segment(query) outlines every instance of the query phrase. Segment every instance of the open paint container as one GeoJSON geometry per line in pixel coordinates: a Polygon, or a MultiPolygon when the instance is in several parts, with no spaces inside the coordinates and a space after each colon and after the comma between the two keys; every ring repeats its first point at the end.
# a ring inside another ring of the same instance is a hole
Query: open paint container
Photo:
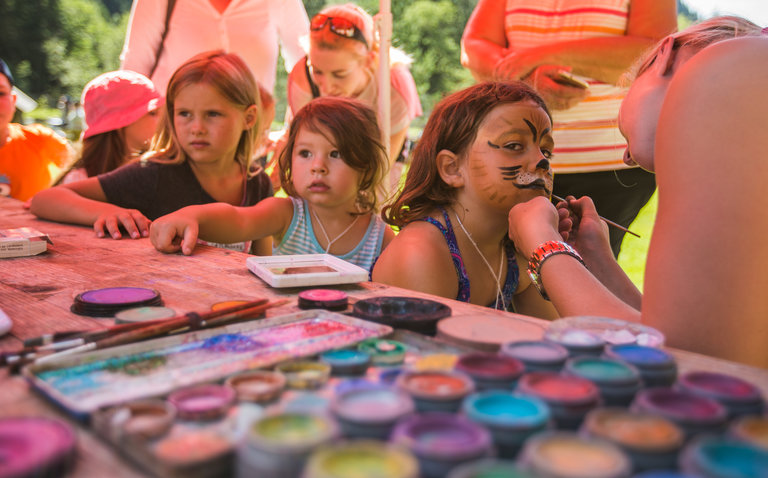
{"type": "Polygon", "coordinates": [[[353,375],[361,375],[366,372],[371,362],[371,358],[369,354],[363,351],[352,349],[338,349],[328,351],[321,354],[319,358],[321,362],[328,363],[331,367],[331,373],[334,375],[348,376],[353,375]]]}
{"type": "Polygon", "coordinates": [[[145,307],[140,307],[122,310],[114,315],[116,324],[134,323],[154,320],[171,318],[177,316],[174,310],[167,307],[159,306],[143,306],[145,307]]]}
{"type": "Polygon", "coordinates": [[[632,365],[617,359],[598,357],[583,356],[570,359],[566,362],[564,373],[580,376],[594,382],[599,388],[603,404],[609,406],[627,406],[642,386],[640,372],[632,365]]]}
{"type": "Polygon", "coordinates": [[[352,388],[335,395],[331,402],[330,408],[339,423],[343,435],[349,438],[366,438],[387,440],[396,422],[400,419],[414,412],[415,406],[412,398],[405,392],[396,388],[374,384],[369,386],[352,388]]]}
{"type": "Polygon", "coordinates": [[[707,433],[718,434],[723,432],[726,426],[727,414],[725,407],[712,398],[704,397],[686,391],[663,387],[657,387],[640,390],[630,406],[630,410],[660,415],[675,423],[682,428],[688,438],[700,433],[707,433]]]}
{"type": "Polygon", "coordinates": [[[578,376],[552,372],[531,372],[523,375],[518,381],[516,391],[520,393],[534,396],[544,401],[549,406],[552,417],[556,423],[557,428],[576,429],[580,426],[586,414],[600,404],[600,395],[599,388],[591,380],[578,376]]]}
{"type": "Polygon", "coordinates": [[[281,373],[276,371],[262,370],[257,370],[242,373],[229,377],[225,383],[235,391],[238,400],[249,402],[258,402],[260,403],[273,401],[281,395],[286,385],[286,377],[281,373]]]}
{"type": "Polygon", "coordinates": [[[509,356],[492,353],[475,352],[461,355],[455,365],[455,370],[462,372],[471,377],[477,390],[510,389],[514,388],[516,381],[524,372],[524,366],[522,362],[515,358],[509,356]]]}
{"type": "Polygon", "coordinates": [[[599,355],[598,350],[603,350],[596,342],[601,341],[605,344],[635,344],[654,347],[659,347],[663,346],[665,339],[664,335],[656,329],[637,323],[607,317],[589,316],[576,316],[558,319],[552,322],[545,333],[545,339],[554,341],[563,344],[570,351],[572,356],[580,354],[599,355]],[[581,334],[573,332],[578,330],[581,334]]]}
{"type": "Polygon", "coordinates": [[[285,375],[287,387],[295,389],[315,389],[324,385],[330,378],[331,367],[328,363],[298,360],[281,363],[276,366],[275,370],[285,375]]]}
{"type": "Polygon", "coordinates": [[[677,366],[673,356],[668,352],[660,348],[633,344],[610,344],[606,346],[604,356],[610,358],[622,360],[633,365],[639,370],[645,387],[670,386],[674,383],[677,377],[677,366]]]}
{"type": "Polygon", "coordinates": [[[159,399],[142,399],[119,405],[105,412],[102,427],[106,427],[114,440],[119,443],[124,439],[133,440],[144,440],[157,438],[167,433],[172,427],[177,414],[175,406],[168,401],[159,399]]]}
{"type": "Polygon", "coordinates": [[[680,469],[687,473],[706,478],[755,478],[768,476],[768,451],[761,449],[749,444],[719,437],[707,436],[694,440],[686,446],[680,457],[680,469]]]}
{"type": "Polygon", "coordinates": [[[533,476],[522,470],[515,464],[509,461],[493,459],[483,459],[461,465],[450,471],[446,478],[533,478],[533,476]]]}
{"type": "Polygon", "coordinates": [[[322,309],[334,311],[343,311],[347,309],[348,305],[348,295],[342,291],[331,289],[312,289],[303,291],[298,294],[298,307],[301,309],[322,309]]]}
{"type": "Polygon", "coordinates": [[[720,373],[704,371],[690,371],[679,377],[675,387],[700,396],[712,398],[716,400],[726,407],[730,418],[748,415],[761,415],[765,409],[765,403],[760,391],[756,386],[738,377],[720,373]]]}
{"type": "Polygon", "coordinates": [[[768,416],[744,416],[733,421],[728,428],[728,436],[736,440],[746,442],[768,451],[768,416]]]}
{"type": "Polygon", "coordinates": [[[226,476],[231,475],[235,448],[228,438],[212,430],[199,429],[180,434],[171,433],[156,443],[152,445],[152,451],[160,469],[158,474],[162,476],[226,476]]]}
{"type": "Polygon", "coordinates": [[[57,419],[38,417],[5,417],[0,420],[0,475],[11,477],[44,477],[65,476],[74,465],[76,461],[77,444],[75,431],[70,425],[57,419]]]}
{"type": "Polygon", "coordinates": [[[524,364],[526,372],[543,371],[558,372],[561,370],[569,356],[568,350],[561,345],[550,341],[540,340],[533,340],[529,341],[517,341],[504,343],[500,348],[500,354],[518,359],[524,364]]]}
{"type": "Polygon", "coordinates": [[[435,335],[437,321],[451,315],[451,309],[446,305],[439,302],[426,299],[407,297],[376,297],[358,301],[353,305],[353,315],[362,319],[388,325],[394,328],[409,330],[427,335],[435,335]]]}
{"type": "Polygon", "coordinates": [[[378,441],[368,440],[355,440],[321,447],[310,456],[303,474],[301,478],[419,478],[418,462],[411,453],[399,446],[378,441]]]}
{"type": "Polygon", "coordinates": [[[90,290],[77,295],[70,310],[76,314],[99,317],[112,317],[118,312],[126,309],[149,306],[162,306],[162,300],[159,292],[153,289],[134,287],[112,287],[100,289],[90,290]]]}
{"type": "Polygon", "coordinates": [[[470,377],[460,372],[439,370],[428,370],[420,371],[408,370],[401,373],[396,380],[396,386],[408,392],[413,398],[418,412],[455,412],[459,410],[463,399],[474,391],[475,387],[470,377]]]}
{"type": "Polygon", "coordinates": [[[358,350],[369,355],[373,364],[380,365],[393,365],[403,363],[406,352],[406,346],[402,343],[394,340],[380,339],[367,339],[358,344],[358,350]]]}
{"type": "Polygon", "coordinates": [[[629,459],[617,446],[609,442],[597,439],[581,437],[574,432],[543,432],[527,440],[523,448],[519,461],[522,466],[537,476],[564,478],[624,478],[630,476],[631,466],[629,459]]]}
{"type": "Polygon", "coordinates": [[[180,389],[173,392],[168,396],[168,400],[176,409],[179,418],[187,420],[210,420],[220,418],[225,415],[234,402],[236,395],[234,390],[229,386],[214,384],[203,384],[180,389]]]}

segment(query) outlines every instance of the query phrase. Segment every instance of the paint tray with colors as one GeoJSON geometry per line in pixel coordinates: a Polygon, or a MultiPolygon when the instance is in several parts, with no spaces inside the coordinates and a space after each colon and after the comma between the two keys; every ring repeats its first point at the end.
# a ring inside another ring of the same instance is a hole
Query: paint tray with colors
{"type": "Polygon", "coordinates": [[[73,414],[82,417],[102,407],[137,399],[166,394],[178,388],[200,383],[216,381],[245,370],[268,367],[284,360],[313,355],[354,344],[366,339],[384,336],[392,332],[391,327],[366,321],[324,310],[312,310],[297,313],[172,336],[80,354],[63,356],[58,360],[28,366],[22,371],[34,387],[73,414]]]}
{"type": "Polygon", "coordinates": [[[247,257],[246,264],[249,270],[274,288],[328,285],[363,282],[368,280],[368,271],[356,265],[329,254],[307,254],[305,255],[258,256],[247,257]]]}

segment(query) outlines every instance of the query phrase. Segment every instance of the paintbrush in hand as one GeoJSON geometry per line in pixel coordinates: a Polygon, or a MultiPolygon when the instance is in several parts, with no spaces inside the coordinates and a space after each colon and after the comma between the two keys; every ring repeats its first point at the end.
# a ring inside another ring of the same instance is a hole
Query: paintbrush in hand
{"type": "MultiPolygon", "coordinates": [[[[602,215],[598,217],[609,225],[619,229],[625,232],[640,238],[642,237],[640,235],[617,223],[603,217],[602,215]]],[[[564,199],[556,195],[552,194],[551,197],[557,201],[568,202],[564,199]]]]}

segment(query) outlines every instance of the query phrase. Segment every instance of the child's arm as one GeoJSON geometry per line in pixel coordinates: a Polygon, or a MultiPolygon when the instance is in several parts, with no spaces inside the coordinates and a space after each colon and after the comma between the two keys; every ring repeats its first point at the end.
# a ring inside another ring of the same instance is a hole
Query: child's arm
{"type": "Polygon", "coordinates": [[[41,218],[61,222],[85,225],[92,225],[97,237],[105,237],[105,232],[114,239],[122,239],[121,226],[125,229],[131,238],[147,237],[149,233],[149,225],[151,221],[136,209],[126,209],[107,202],[106,196],[97,177],[87,179],[47,189],[40,192],[32,198],[30,206],[31,212],[41,218]]]}
{"type": "Polygon", "coordinates": [[[519,270],[519,281],[517,290],[513,299],[515,307],[515,312],[525,315],[552,320],[560,317],[554,305],[550,302],[544,299],[532,283],[530,278],[525,271],[527,267],[527,260],[517,251],[516,258],[519,270]]]}

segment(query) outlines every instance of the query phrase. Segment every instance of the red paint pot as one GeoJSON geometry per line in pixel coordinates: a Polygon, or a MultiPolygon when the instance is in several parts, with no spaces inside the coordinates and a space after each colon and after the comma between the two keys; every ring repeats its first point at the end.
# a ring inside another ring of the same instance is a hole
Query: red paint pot
{"type": "Polygon", "coordinates": [[[414,400],[417,412],[455,412],[459,410],[462,400],[468,395],[473,392],[475,388],[471,378],[461,372],[451,371],[425,370],[427,371],[404,371],[396,378],[396,385],[409,393],[414,400]]]}
{"type": "Polygon", "coordinates": [[[642,390],[638,392],[630,406],[631,410],[659,415],[679,425],[683,430],[687,438],[700,433],[711,433],[718,434],[724,431],[727,418],[726,409],[720,403],[713,399],[696,395],[692,393],[667,387],[656,387],[642,390]]]}
{"type": "Polygon", "coordinates": [[[582,377],[551,372],[533,372],[525,374],[519,379],[516,390],[520,393],[534,396],[544,401],[549,407],[556,424],[557,428],[578,429],[587,413],[600,404],[600,392],[595,383],[582,377]]]}
{"type": "Polygon", "coordinates": [[[522,362],[512,357],[498,354],[477,352],[461,355],[454,366],[455,370],[462,372],[471,377],[475,384],[476,390],[513,389],[517,379],[521,376],[524,371],[524,366],[522,362]]]}
{"type": "Polygon", "coordinates": [[[543,432],[532,437],[525,443],[519,459],[521,466],[537,476],[552,478],[626,478],[630,476],[631,470],[630,460],[622,450],[612,443],[598,439],[581,437],[574,432],[543,432]]]}
{"type": "Polygon", "coordinates": [[[679,377],[675,387],[697,395],[714,399],[726,407],[730,418],[748,415],[757,415],[762,414],[765,408],[765,402],[759,389],[752,384],[740,378],[720,373],[703,371],[692,371],[684,374],[679,377]]]}

